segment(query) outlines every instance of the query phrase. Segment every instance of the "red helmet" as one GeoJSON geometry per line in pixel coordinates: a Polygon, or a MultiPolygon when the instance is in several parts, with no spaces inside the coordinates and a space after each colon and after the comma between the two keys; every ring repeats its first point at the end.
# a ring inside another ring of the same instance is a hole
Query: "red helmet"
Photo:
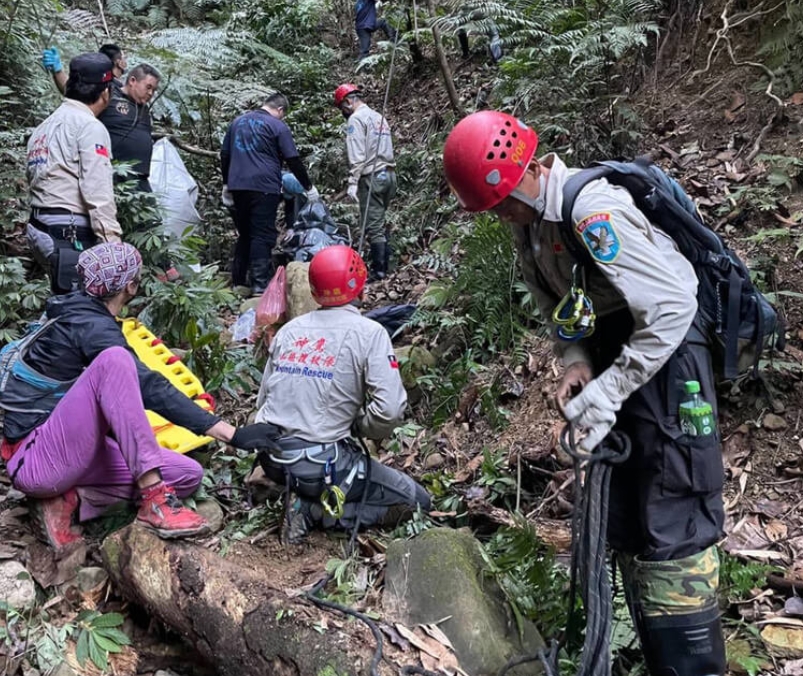
{"type": "Polygon", "coordinates": [[[313,256],[309,269],[309,279],[312,295],[318,304],[325,306],[338,306],[347,304],[359,296],[364,287],[368,274],[366,266],[359,254],[350,247],[345,245],[333,245],[323,249],[313,256]]]}
{"type": "Polygon", "coordinates": [[[349,83],[345,83],[337,87],[334,94],[334,103],[335,107],[339,107],[347,96],[355,92],[359,92],[361,88],[356,85],[349,83]]]}
{"type": "Polygon", "coordinates": [[[444,146],[443,157],[445,176],[452,190],[463,208],[473,212],[489,210],[506,198],[520,183],[537,149],[538,137],[535,131],[513,116],[499,111],[481,111],[467,116],[456,125],[449,135],[444,146]]]}

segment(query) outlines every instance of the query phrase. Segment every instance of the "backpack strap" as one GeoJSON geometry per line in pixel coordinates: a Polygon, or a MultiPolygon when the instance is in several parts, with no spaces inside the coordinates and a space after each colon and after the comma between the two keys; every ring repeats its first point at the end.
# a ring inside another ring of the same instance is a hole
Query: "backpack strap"
{"type": "Polygon", "coordinates": [[[577,261],[584,265],[593,265],[593,260],[589,252],[578,240],[574,232],[574,223],[572,219],[572,213],[575,201],[581,192],[590,182],[607,177],[614,169],[601,163],[597,163],[572,175],[564,185],[562,193],[562,201],[560,231],[565,244],[570,252],[577,261]]]}

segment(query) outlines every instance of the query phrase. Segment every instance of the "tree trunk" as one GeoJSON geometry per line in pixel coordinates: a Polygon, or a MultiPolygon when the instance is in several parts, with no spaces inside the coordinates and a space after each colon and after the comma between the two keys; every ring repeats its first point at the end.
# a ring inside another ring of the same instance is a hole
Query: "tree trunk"
{"type": "Polygon", "coordinates": [[[457,116],[464,117],[465,113],[460,103],[450,68],[443,47],[440,31],[434,22],[436,16],[434,4],[433,0],[427,0],[427,5],[430,18],[431,29],[433,34],[434,46],[451,106],[457,116]]]}
{"type": "MultiPolygon", "coordinates": [[[[106,568],[123,596],[148,608],[154,616],[176,631],[213,665],[220,676],[310,676],[366,673],[375,645],[370,633],[362,623],[341,621],[332,614],[321,624],[323,612],[302,597],[291,597],[264,572],[247,570],[198,545],[163,540],[147,529],[134,525],[110,535],[101,546],[106,568]]],[[[393,673],[387,663],[380,665],[380,674],[393,673]]]]}

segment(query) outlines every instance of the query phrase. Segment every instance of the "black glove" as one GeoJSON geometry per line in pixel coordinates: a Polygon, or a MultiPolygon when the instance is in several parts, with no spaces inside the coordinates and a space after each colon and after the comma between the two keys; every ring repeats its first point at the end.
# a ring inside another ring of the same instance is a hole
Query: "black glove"
{"type": "Polygon", "coordinates": [[[275,425],[267,423],[257,423],[237,428],[230,442],[235,447],[246,450],[267,450],[276,451],[280,450],[276,441],[281,435],[281,429],[275,425]]]}

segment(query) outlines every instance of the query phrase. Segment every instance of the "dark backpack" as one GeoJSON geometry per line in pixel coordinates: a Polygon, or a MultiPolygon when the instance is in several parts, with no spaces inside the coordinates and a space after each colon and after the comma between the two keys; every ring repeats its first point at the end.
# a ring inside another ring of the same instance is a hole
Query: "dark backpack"
{"type": "Polygon", "coordinates": [[[10,342],[0,350],[0,406],[3,410],[31,413],[50,414],[76,380],[60,381],[45,376],[27,364],[24,359],[30,347],[36,339],[58,319],[52,318],[31,331],[20,339],[10,342]]]}
{"type": "Polygon", "coordinates": [[[749,372],[756,377],[761,353],[770,348],[784,349],[783,323],[772,306],[751,281],[748,268],[717,234],[705,225],[693,202],[678,183],[648,159],[640,158],[633,162],[606,161],[597,163],[571,176],[563,188],[562,224],[561,233],[569,251],[582,264],[593,264],[592,256],[575,235],[571,214],[576,199],[584,187],[592,181],[603,178],[613,185],[624,187],[631,194],[636,206],[650,221],[673,239],[681,252],[693,265],[698,277],[698,316],[711,339],[715,371],[727,380],[749,372]]]}

